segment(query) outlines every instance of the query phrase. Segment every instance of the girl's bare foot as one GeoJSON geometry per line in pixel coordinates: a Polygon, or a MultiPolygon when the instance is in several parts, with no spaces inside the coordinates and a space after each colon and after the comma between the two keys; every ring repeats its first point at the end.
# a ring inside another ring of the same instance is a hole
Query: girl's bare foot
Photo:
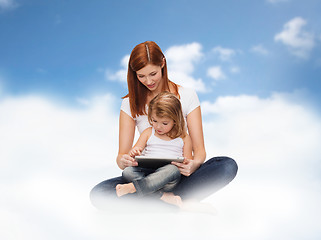
{"type": "Polygon", "coordinates": [[[130,183],[126,184],[118,184],[116,187],[116,193],[118,197],[120,197],[127,194],[136,192],[136,189],[133,183],[130,183]]]}
{"type": "Polygon", "coordinates": [[[165,202],[170,204],[175,205],[179,207],[181,207],[182,203],[181,197],[173,194],[174,193],[168,192],[164,192],[161,198],[160,199],[165,202]]]}

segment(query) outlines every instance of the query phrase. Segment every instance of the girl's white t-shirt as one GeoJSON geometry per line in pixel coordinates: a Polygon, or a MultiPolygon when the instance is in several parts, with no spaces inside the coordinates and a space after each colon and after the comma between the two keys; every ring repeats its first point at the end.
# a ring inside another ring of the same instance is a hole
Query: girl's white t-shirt
{"type": "MultiPolygon", "coordinates": [[[[180,86],[178,90],[182,107],[183,114],[186,124],[186,121],[187,115],[200,105],[200,102],[196,93],[195,90],[189,88],[185,88],[181,86],[180,86]]],[[[135,124],[137,127],[140,134],[147,128],[151,126],[148,121],[147,115],[139,115],[138,117],[134,118],[133,118],[131,114],[129,102],[129,98],[128,97],[123,99],[121,106],[121,110],[123,111],[135,120],[135,124]]],[[[147,109],[147,104],[146,106],[146,111],[147,109]]]]}
{"type": "Polygon", "coordinates": [[[174,139],[168,140],[164,140],[160,138],[155,135],[155,130],[156,129],[152,128],[152,132],[141,155],[143,156],[150,157],[174,157],[174,158],[183,156],[183,152],[184,142],[182,138],[178,137],[174,139]]]}

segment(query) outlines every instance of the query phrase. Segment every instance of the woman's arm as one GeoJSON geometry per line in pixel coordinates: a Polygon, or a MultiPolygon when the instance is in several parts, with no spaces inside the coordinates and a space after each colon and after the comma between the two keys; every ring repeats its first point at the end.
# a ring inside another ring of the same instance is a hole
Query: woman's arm
{"type": "Polygon", "coordinates": [[[183,156],[188,159],[192,159],[192,142],[190,136],[187,134],[183,140],[184,142],[183,152],[183,156]]]}
{"type": "Polygon", "coordinates": [[[119,148],[118,155],[116,161],[120,169],[123,169],[128,166],[137,166],[137,162],[130,156],[128,154],[132,147],[135,133],[135,121],[127,114],[123,111],[121,109],[119,119],[119,148]]]}
{"type": "Polygon", "coordinates": [[[205,147],[204,143],[204,139],[202,123],[201,109],[200,106],[187,115],[187,123],[189,134],[191,138],[192,142],[194,156],[193,157],[194,162],[196,162],[199,166],[205,161],[206,155],[205,147]]]}
{"type": "Polygon", "coordinates": [[[201,110],[200,107],[195,108],[192,112],[188,114],[187,119],[187,123],[189,134],[191,138],[192,145],[194,156],[193,155],[193,160],[189,159],[185,159],[183,163],[179,163],[173,162],[173,164],[177,166],[179,169],[182,175],[189,176],[199,168],[201,164],[205,161],[206,155],[204,143],[203,131],[202,124],[201,110]]]}

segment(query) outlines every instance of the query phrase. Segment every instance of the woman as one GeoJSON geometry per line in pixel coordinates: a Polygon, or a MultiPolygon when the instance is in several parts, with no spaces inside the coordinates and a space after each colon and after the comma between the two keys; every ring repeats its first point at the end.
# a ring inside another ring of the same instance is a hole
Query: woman
{"type": "MultiPolygon", "coordinates": [[[[187,199],[201,200],[215,192],[226,185],[233,180],[237,172],[237,164],[233,159],[226,157],[215,157],[210,159],[205,162],[206,155],[204,143],[201,112],[199,100],[194,90],[185,88],[176,84],[168,79],[166,58],[159,47],[155,42],[147,41],[136,46],[131,53],[129,61],[127,78],[128,88],[128,93],[123,99],[119,120],[119,149],[116,161],[120,169],[123,169],[130,166],[137,166],[137,162],[128,153],[132,148],[135,132],[136,125],[140,134],[147,128],[150,127],[147,116],[147,107],[150,101],[158,94],[163,91],[168,91],[176,95],[181,101],[184,117],[187,125],[188,133],[191,137],[193,150],[193,159],[185,159],[184,163],[171,163],[177,166],[182,176],[181,181],[172,192],[176,195],[179,195],[183,201],[187,199]]],[[[125,179],[121,177],[117,177],[102,182],[93,188],[90,195],[93,205],[99,208],[104,208],[107,200],[117,196],[115,189],[116,185],[127,183],[125,179]]]]}

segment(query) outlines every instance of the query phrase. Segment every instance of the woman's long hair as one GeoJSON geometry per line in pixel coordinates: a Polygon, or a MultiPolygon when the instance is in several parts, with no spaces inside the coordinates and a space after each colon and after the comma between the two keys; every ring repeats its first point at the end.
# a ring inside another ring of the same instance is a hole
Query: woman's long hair
{"type": "Polygon", "coordinates": [[[152,114],[154,114],[158,117],[162,118],[165,117],[173,120],[174,124],[173,128],[166,135],[173,139],[179,137],[185,138],[186,134],[185,125],[185,121],[183,115],[181,103],[179,99],[173,94],[169,92],[165,91],[160,93],[151,100],[149,104],[148,113],[148,121],[152,126],[152,114]]]}
{"type": "Polygon", "coordinates": [[[160,48],[155,42],[151,41],[147,41],[137,45],[132,51],[130,57],[128,67],[127,79],[128,89],[128,94],[122,98],[129,97],[130,108],[133,119],[139,115],[146,115],[146,107],[147,97],[149,90],[138,80],[136,72],[144,67],[149,64],[152,64],[158,66],[163,66],[162,71],[163,88],[162,91],[170,91],[169,84],[171,84],[174,88],[174,94],[178,97],[178,85],[172,82],[168,78],[166,58],[160,48]]]}

